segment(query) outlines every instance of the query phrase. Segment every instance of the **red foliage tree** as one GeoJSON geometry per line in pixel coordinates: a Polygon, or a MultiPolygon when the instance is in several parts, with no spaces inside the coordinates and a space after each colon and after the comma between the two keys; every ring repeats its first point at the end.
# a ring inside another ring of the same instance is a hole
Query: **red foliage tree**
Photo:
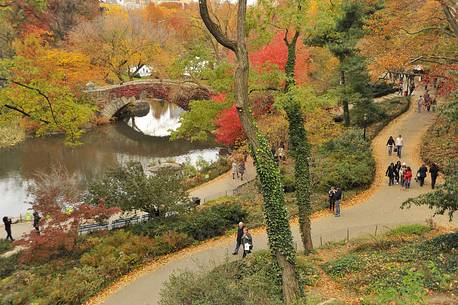
{"type": "Polygon", "coordinates": [[[117,208],[106,208],[104,204],[94,205],[89,205],[82,202],[82,193],[79,186],[79,180],[73,175],[68,174],[64,169],[56,169],[50,174],[37,176],[36,185],[30,190],[34,197],[33,205],[33,209],[43,216],[40,221],[40,234],[34,231],[30,233],[22,240],[15,242],[25,248],[21,253],[21,262],[27,262],[31,261],[38,262],[46,261],[50,258],[66,254],[74,250],[77,242],[79,226],[87,222],[99,222],[107,219],[120,210],[117,208]]]}
{"type": "MultiPolygon", "coordinates": [[[[258,50],[250,53],[249,58],[253,68],[259,71],[261,70],[265,63],[270,63],[276,65],[283,72],[287,61],[287,48],[283,40],[284,36],[284,32],[279,32],[274,37],[270,43],[258,50]]],[[[308,81],[308,72],[310,69],[310,56],[308,50],[299,38],[297,45],[297,56],[295,69],[296,81],[299,84],[303,83],[308,81]]]]}
{"type": "Polygon", "coordinates": [[[235,105],[230,108],[222,111],[217,118],[216,123],[217,127],[216,134],[216,141],[227,146],[233,146],[238,140],[242,140],[245,136],[242,127],[235,105]]]}

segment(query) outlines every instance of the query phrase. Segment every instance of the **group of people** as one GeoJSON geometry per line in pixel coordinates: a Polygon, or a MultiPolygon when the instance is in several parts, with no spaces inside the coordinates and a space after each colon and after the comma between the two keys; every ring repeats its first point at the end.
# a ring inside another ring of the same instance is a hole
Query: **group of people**
{"type": "MultiPolygon", "coordinates": [[[[388,185],[391,186],[396,184],[400,184],[404,189],[409,189],[411,186],[411,182],[413,175],[411,167],[407,166],[405,162],[401,164],[398,160],[396,164],[392,163],[389,165],[385,173],[388,178],[388,185]]],[[[423,187],[427,176],[428,169],[424,163],[417,171],[415,179],[421,187],[423,187]]],[[[433,162],[429,170],[431,178],[431,186],[433,190],[435,188],[436,182],[438,176],[439,170],[438,166],[433,162]]]]}
{"type": "Polygon", "coordinates": [[[404,146],[404,141],[402,135],[400,135],[395,139],[394,140],[393,136],[390,136],[387,142],[388,152],[389,156],[391,156],[394,150],[395,153],[396,152],[398,158],[400,159],[402,156],[402,150],[404,146]]]}
{"type": "Polygon", "coordinates": [[[342,189],[339,187],[331,187],[331,188],[328,192],[329,206],[329,210],[333,212],[336,218],[341,216],[340,206],[343,195],[342,189]]]}
{"type": "MultiPolygon", "coordinates": [[[[4,228],[6,232],[6,240],[10,240],[13,241],[15,240],[12,235],[12,224],[18,223],[19,221],[20,220],[13,221],[10,217],[4,216],[3,218],[4,228]]],[[[37,211],[34,211],[32,215],[33,215],[33,229],[34,227],[36,233],[40,235],[40,228],[39,228],[41,217],[37,211]]]]}
{"type": "Polygon", "coordinates": [[[244,180],[244,176],[246,169],[246,163],[248,158],[248,154],[246,151],[243,155],[243,159],[242,157],[241,160],[234,159],[232,163],[232,178],[234,179],[239,178],[243,181],[244,180]]]}
{"type": "Polygon", "coordinates": [[[424,96],[420,96],[417,101],[417,110],[420,114],[424,108],[427,112],[431,111],[435,112],[437,107],[437,102],[436,98],[432,98],[428,90],[426,90],[424,96]]]}
{"type": "Polygon", "coordinates": [[[237,255],[239,251],[241,246],[242,246],[243,252],[242,258],[246,257],[247,254],[251,253],[251,252],[253,248],[253,240],[248,228],[247,228],[243,222],[239,222],[237,232],[236,245],[234,250],[232,254],[237,255]]]}

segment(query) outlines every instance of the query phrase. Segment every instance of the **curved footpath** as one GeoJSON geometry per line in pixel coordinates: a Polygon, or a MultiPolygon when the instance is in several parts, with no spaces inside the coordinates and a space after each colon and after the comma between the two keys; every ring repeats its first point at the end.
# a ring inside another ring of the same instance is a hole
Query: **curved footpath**
{"type": "MultiPolygon", "coordinates": [[[[409,111],[386,126],[373,141],[373,150],[377,166],[376,179],[371,188],[358,197],[361,204],[349,207],[344,198],[342,208],[342,217],[336,218],[330,215],[312,220],[312,235],[315,246],[319,246],[323,242],[342,240],[348,236],[352,238],[386,230],[397,225],[409,223],[423,223],[432,216],[432,211],[425,207],[414,207],[404,210],[400,209],[401,203],[408,199],[430,191],[429,178],[424,187],[420,188],[414,181],[410,190],[404,190],[398,185],[387,187],[387,180],[384,176],[385,170],[389,163],[397,161],[397,157],[387,155],[386,142],[390,135],[396,136],[401,133],[405,142],[402,161],[407,163],[415,172],[421,164],[419,153],[422,137],[435,118],[435,113],[415,113],[416,98],[415,96],[409,111]]],[[[143,305],[154,305],[159,304],[160,292],[164,284],[174,272],[186,269],[191,270],[198,270],[202,268],[208,268],[221,263],[227,259],[236,259],[230,254],[234,246],[234,238],[221,238],[162,259],[160,263],[154,263],[144,268],[144,270],[126,277],[109,289],[96,300],[92,300],[89,304],[122,305],[126,304],[143,305]]],[[[255,250],[267,248],[267,237],[264,230],[259,230],[253,236],[255,250]]],[[[433,218],[435,222],[446,227],[458,227],[458,218],[450,223],[445,215],[433,218]]],[[[297,225],[292,224],[292,230],[296,244],[300,246],[300,238],[297,225]]]]}

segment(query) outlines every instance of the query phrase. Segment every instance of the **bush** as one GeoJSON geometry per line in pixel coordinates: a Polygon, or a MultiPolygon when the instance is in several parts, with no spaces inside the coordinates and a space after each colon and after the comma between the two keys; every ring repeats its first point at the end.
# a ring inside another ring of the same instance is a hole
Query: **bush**
{"type": "Polygon", "coordinates": [[[15,271],[16,271],[18,263],[19,263],[19,256],[20,255],[16,254],[8,257],[0,257],[0,278],[3,278],[8,276],[15,271]]]}
{"type": "Polygon", "coordinates": [[[325,272],[333,276],[337,277],[341,277],[347,274],[362,270],[365,266],[365,262],[360,259],[360,257],[354,254],[349,254],[337,259],[324,264],[322,266],[325,272]]]}
{"type": "Polygon", "coordinates": [[[2,254],[9,251],[13,249],[12,242],[11,242],[7,240],[2,240],[4,239],[0,240],[0,254],[2,254]]]}
{"type": "Polygon", "coordinates": [[[360,132],[356,130],[350,129],[341,136],[325,143],[319,148],[317,153],[314,157],[312,169],[312,181],[318,189],[325,191],[332,186],[340,186],[344,191],[351,189],[365,187],[371,184],[375,173],[375,162],[372,156],[370,146],[370,142],[364,140],[360,132]]]}

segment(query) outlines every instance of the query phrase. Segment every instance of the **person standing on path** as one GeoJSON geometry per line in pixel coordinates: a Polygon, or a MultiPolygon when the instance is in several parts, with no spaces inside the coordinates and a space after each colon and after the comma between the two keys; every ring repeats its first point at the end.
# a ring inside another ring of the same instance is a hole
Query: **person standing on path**
{"type": "Polygon", "coordinates": [[[389,180],[389,181],[388,185],[390,186],[394,185],[395,169],[394,163],[391,163],[388,167],[386,171],[385,176],[388,176],[389,180]]]}
{"type": "Polygon", "coordinates": [[[431,175],[431,185],[432,189],[435,189],[436,180],[439,172],[439,170],[438,166],[434,163],[433,162],[429,170],[429,171],[431,175]]]}
{"type": "Polygon", "coordinates": [[[402,157],[403,140],[402,135],[400,135],[396,138],[395,142],[397,155],[399,159],[402,157]]]}
{"type": "Polygon", "coordinates": [[[404,172],[404,185],[405,189],[410,189],[411,182],[412,176],[412,171],[410,167],[407,167],[405,171],[404,172]]]}
{"type": "Polygon", "coordinates": [[[242,258],[246,257],[247,254],[251,253],[251,252],[253,248],[253,242],[252,237],[247,227],[244,227],[243,230],[242,242],[244,249],[242,258]]]}
{"type": "Polygon", "coordinates": [[[393,137],[391,136],[390,136],[387,142],[388,151],[388,155],[390,156],[392,155],[393,147],[395,146],[395,142],[393,137]]]}
{"type": "Polygon", "coordinates": [[[242,238],[244,234],[244,230],[245,226],[243,222],[239,222],[237,230],[236,245],[236,246],[232,254],[235,255],[237,255],[239,251],[240,246],[242,243],[242,238]]]}
{"type": "Polygon", "coordinates": [[[341,215],[340,211],[340,207],[341,201],[343,196],[342,191],[340,187],[337,187],[337,188],[334,195],[335,205],[335,217],[340,217],[341,215]]]}
{"type": "Polygon", "coordinates": [[[41,217],[40,217],[38,212],[36,211],[34,211],[33,214],[33,227],[34,227],[36,232],[39,234],[40,232],[39,227],[39,223],[41,219],[41,217]]]}
{"type": "Polygon", "coordinates": [[[14,240],[12,236],[11,226],[13,223],[11,219],[5,216],[4,218],[3,216],[3,220],[6,233],[7,233],[6,240],[10,239],[11,241],[15,241],[14,240]]]}
{"type": "Polygon", "coordinates": [[[422,165],[417,172],[418,179],[421,187],[424,185],[425,180],[428,170],[424,163],[422,165]]]}
{"type": "Polygon", "coordinates": [[[333,187],[332,186],[328,192],[329,204],[329,210],[334,212],[335,208],[335,195],[336,189],[333,187]]]}

